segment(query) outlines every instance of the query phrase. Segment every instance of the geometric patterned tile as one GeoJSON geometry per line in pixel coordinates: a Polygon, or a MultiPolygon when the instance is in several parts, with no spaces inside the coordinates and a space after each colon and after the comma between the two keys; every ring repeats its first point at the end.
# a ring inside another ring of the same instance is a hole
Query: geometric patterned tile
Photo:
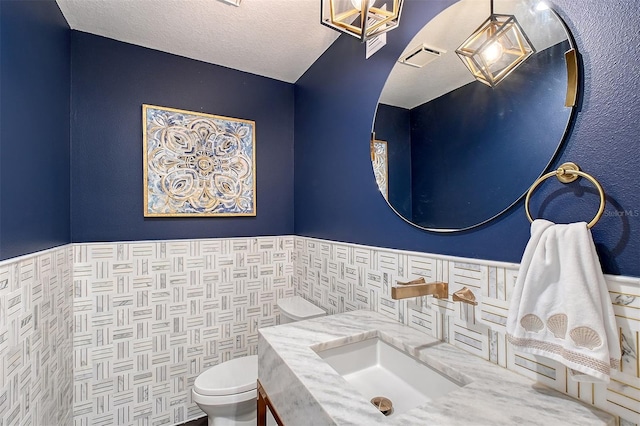
{"type": "Polygon", "coordinates": [[[198,374],[211,366],[233,358],[257,353],[257,328],[276,324],[275,302],[280,298],[293,295],[293,237],[272,237],[88,244],[74,245],[74,321],[78,329],[74,341],[75,389],[74,400],[74,421],[75,425],[94,424],[176,424],[204,415],[191,399],[191,389],[198,374]]]}
{"type": "Polygon", "coordinates": [[[509,303],[505,301],[485,296],[479,299],[477,318],[478,322],[488,326],[493,330],[505,334],[506,332],[506,325],[509,303]]]}
{"type": "Polygon", "coordinates": [[[566,368],[561,364],[545,357],[524,353],[514,351],[510,343],[507,348],[507,368],[540,383],[544,384],[559,391],[566,392],[567,375],[566,368]]]}
{"type": "Polygon", "coordinates": [[[632,280],[621,279],[615,280],[608,279],[608,285],[618,328],[621,335],[622,345],[622,356],[621,369],[624,374],[636,378],[640,378],[640,341],[639,337],[640,331],[640,286],[632,280]]]}
{"type": "Polygon", "coordinates": [[[594,401],[595,405],[602,406],[607,411],[630,421],[640,422],[640,379],[627,375],[614,372],[611,382],[607,385],[598,386],[598,391],[594,397],[594,401]]]}
{"type": "Polygon", "coordinates": [[[331,313],[360,309],[374,310],[493,362],[619,416],[621,426],[639,426],[640,402],[640,278],[606,276],[606,280],[613,304],[622,345],[622,371],[614,373],[608,386],[574,382],[569,377],[565,366],[546,358],[515,352],[505,337],[509,301],[518,273],[518,265],[470,259],[455,259],[450,257],[332,242],[303,237],[295,237],[295,258],[294,275],[295,291],[331,313]],[[390,299],[389,285],[396,280],[410,280],[422,276],[428,281],[448,281],[450,295],[465,286],[473,292],[478,302],[477,306],[426,297],[395,301],[390,299]]]}
{"type": "Polygon", "coordinates": [[[517,276],[517,265],[415,253],[291,236],[68,245],[0,263],[0,425],[38,424],[110,425],[116,424],[173,425],[204,415],[191,399],[191,389],[198,374],[210,366],[240,356],[257,353],[257,328],[278,324],[277,300],[298,293],[331,313],[362,309],[374,310],[403,323],[619,416],[620,426],[638,426],[640,398],[640,278],[606,276],[621,339],[622,371],[613,373],[609,386],[573,382],[563,365],[547,359],[515,352],[504,336],[509,299],[517,276]],[[418,278],[449,282],[450,294],[466,285],[480,304],[473,306],[425,297],[397,301],[390,298],[390,287],[397,281],[418,278]]]}
{"type": "Polygon", "coordinates": [[[73,346],[72,285],[71,277],[72,261],[72,250],[69,245],[0,262],[0,425],[21,425],[72,424],[73,364],[69,356],[73,346]]]}
{"type": "MultiPolygon", "coordinates": [[[[449,335],[447,341],[452,344],[464,350],[489,361],[489,353],[490,349],[489,340],[489,328],[482,324],[476,324],[471,321],[466,321],[456,318],[448,317],[448,327],[449,335]]],[[[465,308],[471,310],[475,309],[473,306],[465,305],[465,308]]]]}

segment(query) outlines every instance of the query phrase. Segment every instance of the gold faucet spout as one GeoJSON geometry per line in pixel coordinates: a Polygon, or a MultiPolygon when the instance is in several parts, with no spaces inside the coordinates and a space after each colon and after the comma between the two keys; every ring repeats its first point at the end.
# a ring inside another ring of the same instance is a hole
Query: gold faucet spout
{"type": "Polygon", "coordinates": [[[396,300],[401,299],[431,295],[437,298],[444,299],[448,298],[448,283],[444,282],[435,282],[429,283],[422,282],[414,284],[398,283],[401,286],[391,287],[391,297],[396,300]]]}

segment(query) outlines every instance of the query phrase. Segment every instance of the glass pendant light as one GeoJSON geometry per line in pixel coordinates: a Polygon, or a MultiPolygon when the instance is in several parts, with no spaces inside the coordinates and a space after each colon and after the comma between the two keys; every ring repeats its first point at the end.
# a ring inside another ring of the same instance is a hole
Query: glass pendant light
{"type": "Polygon", "coordinates": [[[536,51],[516,19],[514,15],[495,14],[493,8],[493,0],[491,0],[491,12],[489,18],[468,38],[462,44],[456,51],[458,55],[475,78],[485,84],[494,87],[536,51]]]}
{"type": "Polygon", "coordinates": [[[363,42],[371,38],[389,31],[397,27],[399,22],[403,0],[321,0],[321,23],[333,29],[358,38],[363,42]]]}

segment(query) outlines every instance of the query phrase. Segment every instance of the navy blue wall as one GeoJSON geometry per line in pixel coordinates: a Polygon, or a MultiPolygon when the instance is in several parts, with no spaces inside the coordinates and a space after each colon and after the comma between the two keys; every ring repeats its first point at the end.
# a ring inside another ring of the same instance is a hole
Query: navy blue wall
{"type": "MultiPolygon", "coordinates": [[[[354,39],[343,36],[314,64],[296,84],[295,217],[295,234],[371,245],[494,260],[519,262],[529,236],[529,225],[521,202],[500,218],[473,230],[447,235],[419,230],[397,217],[377,191],[369,158],[369,138],[377,101],[388,74],[403,48],[426,22],[454,1],[407,0],[400,27],[388,34],[388,45],[367,61],[364,57],[364,47],[354,39]]],[[[639,74],[637,64],[640,47],[639,21],[640,3],[633,1],[614,2],[557,0],[555,6],[573,33],[584,64],[584,93],[573,129],[554,166],[566,161],[575,161],[586,171],[597,177],[607,192],[608,204],[604,215],[592,232],[606,273],[640,276],[640,157],[637,139],[640,129],[639,74]]],[[[533,213],[558,222],[590,220],[597,210],[598,198],[587,182],[566,187],[550,181],[534,194],[532,206],[533,213]]]]}
{"type": "Polygon", "coordinates": [[[70,49],[69,28],[55,1],[4,1],[0,2],[0,200],[0,260],[61,245],[70,242],[69,137],[70,49]]]}
{"type": "Polygon", "coordinates": [[[140,47],[85,33],[72,31],[72,202],[71,217],[73,242],[138,240],[277,235],[293,234],[293,138],[294,88],[291,84],[140,47]],[[252,120],[256,121],[257,217],[192,218],[143,218],[142,103],[252,120]]]}
{"type": "Polygon", "coordinates": [[[386,141],[388,153],[388,198],[389,202],[399,214],[406,218],[412,218],[411,172],[412,168],[411,159],[411,130],[410,111],[403,108],[381,104],[377,110],[374,130],[376,134],[376,139],[386,141]]]}

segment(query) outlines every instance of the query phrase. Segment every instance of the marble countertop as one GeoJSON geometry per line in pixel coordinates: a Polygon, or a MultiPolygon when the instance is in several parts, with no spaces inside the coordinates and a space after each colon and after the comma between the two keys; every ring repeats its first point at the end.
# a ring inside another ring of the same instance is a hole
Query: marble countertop
{"type": "Polygon", "coordinates": [[[537,425],[615,425],[613,416],[455,347],[371,311],[354,311],[259,330],[259,380],[286,425],[420,425],[456,426],[537,425]],[[371,338],[376,336],[385,342],[410,354],[465,385],[453,392],[405,412],[387,417],[382,415],[341,376],[316,354],[312,347],[317,350],[328,349],[371,338]]]}

